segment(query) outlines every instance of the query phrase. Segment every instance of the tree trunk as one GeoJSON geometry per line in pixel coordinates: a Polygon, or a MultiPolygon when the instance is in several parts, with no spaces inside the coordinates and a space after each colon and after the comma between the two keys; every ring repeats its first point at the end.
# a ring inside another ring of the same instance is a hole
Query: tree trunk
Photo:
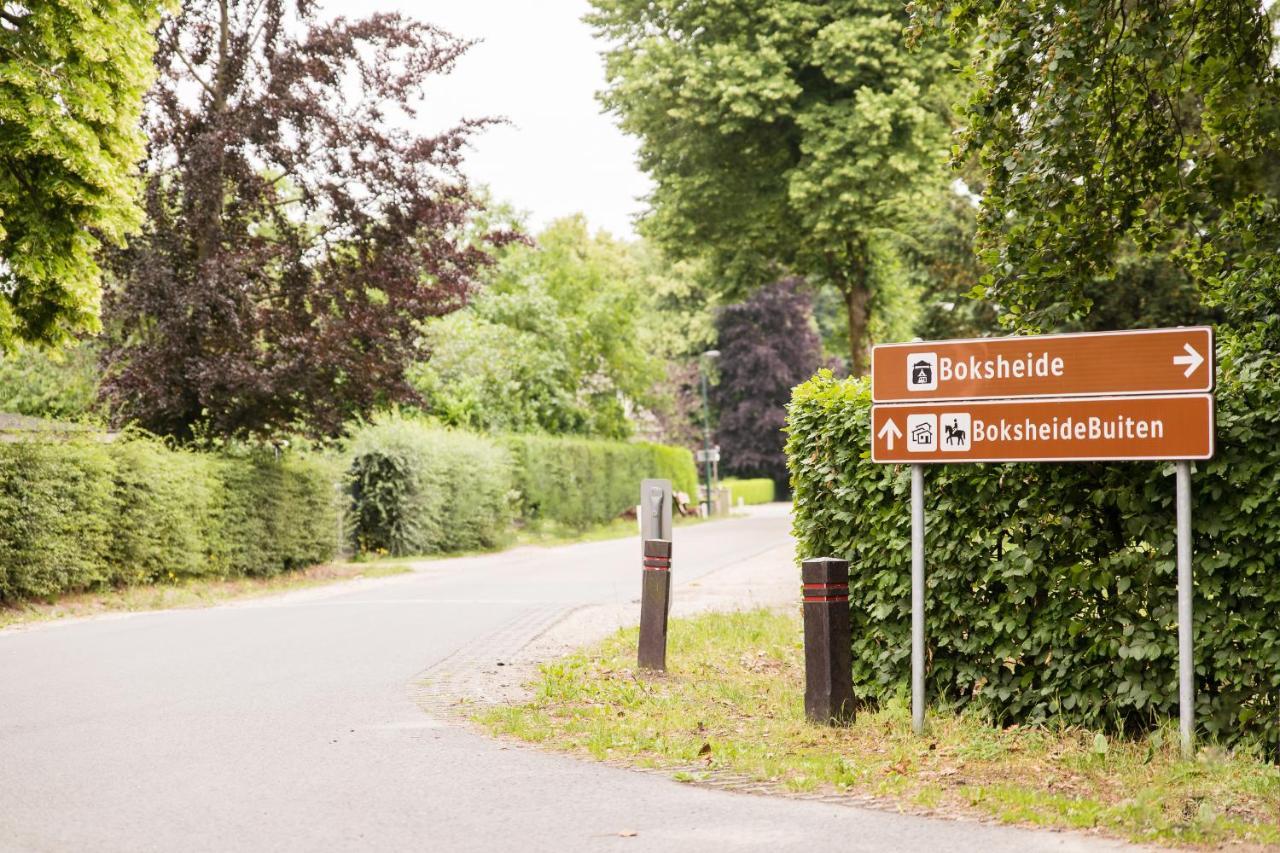
{"type": "Polygon", "coordinates": [[[847,313],[848,332],[851,358],[850,365],[850,375],[856,377],[865,375],[870,371],[869,351],[871,343],[869,331],[870,311],[870,294],[864,282],[848,282],[843,292],[847,313]]]}

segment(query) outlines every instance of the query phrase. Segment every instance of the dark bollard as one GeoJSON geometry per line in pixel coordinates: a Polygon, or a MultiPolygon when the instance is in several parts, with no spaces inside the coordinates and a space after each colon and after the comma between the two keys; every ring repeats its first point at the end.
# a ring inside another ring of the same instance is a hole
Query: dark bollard
{"type": "Polygon", "coordinates": [[[644,568],[642,574],[641,618],[638,651],[638,664],[640,668],[658,671],[665,671],[666,652],[670,595],[670,573],[672,545],[670,540],[650,539],[643,542],[644,568]]]}
{"type": "Polygon", "coordinates": [[[805,662],[806,671],[805,709],[807,718],[814,723],[839,725],[851,723],[855,717],[852,684],[851,659],[851,633],[849,607],[848,560],[825,557],[802,561],[805,662]]]}

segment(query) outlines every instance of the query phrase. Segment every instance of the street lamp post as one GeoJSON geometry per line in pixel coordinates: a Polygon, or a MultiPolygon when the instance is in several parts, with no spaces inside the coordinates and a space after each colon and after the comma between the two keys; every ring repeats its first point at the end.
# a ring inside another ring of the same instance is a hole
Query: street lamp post
{"type": "Polygon", "coordinates": [[[708,372],[709,362],[720,355],[719,350],[710,350],[703,353],[699,363],[700,367],[701,388],[704,419],[704,473],[706,493],[706,514],[709,519],[712,515],[713,500],[712,483],[711,436],[710,417],[708,395],[708,372]]]}

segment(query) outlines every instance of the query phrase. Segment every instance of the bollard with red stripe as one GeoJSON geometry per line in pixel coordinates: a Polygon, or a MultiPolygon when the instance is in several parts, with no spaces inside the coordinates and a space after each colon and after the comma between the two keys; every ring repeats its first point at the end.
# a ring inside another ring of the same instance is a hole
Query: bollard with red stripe
{"type": "Polygon", "coordinates": [[[672,549],[671,540],[649,539],[643,542],[643,563],[640,631],[638,649],[638,664],[640,668],[665,672],[669,606],[670,600],[670,573],[672,549]]]}
{"type": "Polygon", "coordinates": [[[803,560],[802,567],[805,661],[806,673],[805,710],[809,721],[824,724],[839,725],[851,723],[855,716],[852,683],[851,640],[848,561],[829,557],[803,560]]]}

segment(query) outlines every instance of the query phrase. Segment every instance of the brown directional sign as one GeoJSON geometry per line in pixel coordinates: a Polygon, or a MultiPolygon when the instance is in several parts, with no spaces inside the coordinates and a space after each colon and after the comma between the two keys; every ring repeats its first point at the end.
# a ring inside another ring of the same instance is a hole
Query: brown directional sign
{"type": "Polygon", "coordinates": [[[1215,374],[1213,330],[1207,326],[1167,329],[995,338],[879,345],[873,348],[872,391],[874,402],[912,402],[925,400],[1084,396],[1212,392],[1215,374]]]}
{"type": "Polygon", "coordinates": [[[872,459],[876,462],[926,463],[1048,461],[1209,459],[1214,453],[1214,407],[1212,395],[1193,394],[1072,399],[1042,399],[987,401],[958,401],[911,405],[875,405],[872,411],[872,459]]]}

